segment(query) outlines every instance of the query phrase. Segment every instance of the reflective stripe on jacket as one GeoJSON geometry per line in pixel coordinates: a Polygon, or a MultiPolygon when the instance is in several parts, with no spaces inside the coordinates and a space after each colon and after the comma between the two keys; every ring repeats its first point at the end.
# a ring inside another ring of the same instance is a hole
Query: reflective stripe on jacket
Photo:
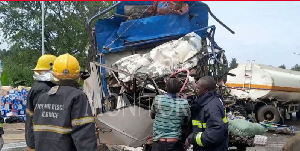
{"type": "Polygon", "coordinates": [[[44,93],[48,92],[51,88],[51,87],[55,86],[55,84],[51,82],[43,81],[35,81],[29,92],[27,98],[26,107],[26,112],[25,131],[25,135],[26,143],[28,148],[33,149],[35,148],[34,138],[33,129],[33,119],[34,109],[37,102],[39,96],[44,93]]]}
{"type": "Polygon", "coordinates": [[[35,108],[34,119],[34,132],[36,148],[37,151],[93,151],[97,151],[97,141],[95,133],[95,127],[94,118],[92,114],[91,109],[86,96],[81,90],[68,86],[55,86],[47,93],[41,95],[35,108]]]}
{"type": "MultiPolygon", "coordinates": [[[[0,135],[1,137],[4,133],[3,127],[4,119],[0,114],[0,135]]],[[[0,149],[1,151],[1,147],[0,149]]]]}
{"type": "Polygon", "coordinates": [[[196,151],[227,151],[228,149],[229,138],[228,137],[228,121],[226,117],[226,111],[222,103],[221,97],[215,91],[211,91],[196,100],[195,105],[194,103],[191,110],[192,112],[193,138],[189,142],[194,145],[193,150],[196,151]]]}

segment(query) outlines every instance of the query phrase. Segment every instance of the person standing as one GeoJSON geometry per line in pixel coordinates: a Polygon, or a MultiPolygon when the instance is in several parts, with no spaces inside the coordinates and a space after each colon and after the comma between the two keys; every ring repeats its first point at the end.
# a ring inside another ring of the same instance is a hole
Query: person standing
{"type": "Polygon", "coordinates": [[[79,63],[76,58],[69,54],[65,54],[59,56],[55,61],[53,67],[53,76],[58,79],[57,86],[52,87],[47,93],[41,94],[35,107],[33,130],[34,128],[35,146],[36,150],[41,151],[97,151],[97,139],[95,133],[95,120],[92,114],[91,107],[86,96],[83,91],[79,89],[80,68],[79,63]]]}
{"type": "Polygon", "coordinates": [[[184,151],[184,142],[181,141],[181,137],[182,135],[181,131],[182,126],[188,123],[190,116],[190,111],[188,101],[179,97],[178,94],[182,86],[182,84],[180,80],[176,78],[169,78],[166,83],[166,88],[167,94],[161,95],[156,96],[152,105],[151,111],[151,115],[152,119],[155,119],[153,127],[153,141],[152,151],[184,151]]]}
{"type": "Polygon", "coordinates": [[[56,85],[52,82],[52,66],[56,58],[56,56],[52,55],[43,55],[38,59],[36,67],[33,69],[34,73],[33,77],[35,81],[29,92],[27,98],[26,107],[26,111],[25,132],[25,137],[28,151],[34,151],[35,149],[34,137],[33,130],[33,119],[34,109],[38,98],[41,94],[46,92],[50,90],[51,86],[52,87],[56,85]]]}
{"type": "Polygon", "coordinates": [[[4,142],[2,135],[4,134],[3,126],[4,120],[4,119],[0,114],[0,150],[3,148],[4,142]]]}
{"type": "Polygon", "coordinates": [[[224,108],[221,96],[216,92],[216,82],[212,76],[206,76],[199,79],[195,85],[194,84],[198,97],[193,104],[191,108],[192,122],[192,132],[186,140],[186,147],[192,144],[194,151],[227,151],[228,149],[229,142],[228,121],[226,117],[226,111],[224,108]]]}

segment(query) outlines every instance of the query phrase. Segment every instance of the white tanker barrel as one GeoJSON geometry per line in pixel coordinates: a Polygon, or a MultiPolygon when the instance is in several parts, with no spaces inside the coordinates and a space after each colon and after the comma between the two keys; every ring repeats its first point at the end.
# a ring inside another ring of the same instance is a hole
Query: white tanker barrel
{"type": "MultiPolygon", "coordinates": [[[[281,119],[285,118],[289,119],[291,115],[287,113],[299,112],[296,115],[300,117],[299,105],[300,97],[300,72],[259,64],[249,64],[241,64],[236,68],[229,71],[231,73],[236,75],[235,77],[231,76],[227,76],[227,80],[226,84],[231,91],[230,94],[237,97],[237,99],[242,101],[247,100],[252,100],[250,101],[258,102],[253,109],[250,110],[253,112],[247,114],[250,114],[255,111],[258,122],[266,120],[271,122],[278,123],[281,119]]],[[[237,106],[242,106],[242,108],[245,108],[241,102],[237,102],[237,106]]],[[[251,103],[248,101],[244,102],[247,103],[251,103]]]]}
{"type": "Polygon", "coordinates": [[[236,68],[229,71],[237,76],[233,77],[228,75],[226,84],[231,90],[231,95],[237,96],[238,99],[245,99],[249,98],[254,101],[257,99],[263,100],[264,99],[276,99],[279,101],[300,101],[300,72],[284,69],[274,67],[265,65],[255,64],[241,64],[236,68]]]}

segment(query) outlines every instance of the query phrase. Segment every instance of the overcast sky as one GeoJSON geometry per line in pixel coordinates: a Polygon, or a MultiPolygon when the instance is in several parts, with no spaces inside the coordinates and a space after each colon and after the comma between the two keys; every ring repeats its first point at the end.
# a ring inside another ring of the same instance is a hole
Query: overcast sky
{"type": "Polygon", "coordinates": [[[222,21],[233,30],[237,33],[236,34],[232,34],[224,28],[211,17],[209,19],[209,24],[213,24],[217,26],[215,41],[226,51],[228,59],[236,58],[239,63],[244,63],[248,60],[254,60],[258,63],[277,66],[284,64],[289,68],[297,63],[300,64],[300,55],[293,54],[293,52],[300,54],[300,2],[284,2],[286,1],[278,2],[273,1],[267,2],[259,2],[261,1],[249,2],[244,1],[238,2],[217,2],[211,1],[205,2],[209,5],[213,13],[222,21]]]}
{"type": "MultiPolygon", "coordinates": [[[[244,63],[248,60],[254,60],[258,63],[277,66],[284,64],[289,68],[297,63],[300,64],[300,55],[293,54],[294,52],[300,54],[300,16],[299,18],[300,10],[300,2],[287,2],[283,1],[279,2],[272,1],[268,2],[262,2],[258,1],[252,2],[230,2],[228,1],[224,2],[208,1],[207,3],[210,7],[213,13],[222,21],[233,30],[237,33],[236,34],[232,34],[224,28],[211,17],[209,19],[209,25],[216,25],[217,29],[215,39],[219,46],[226,50],[226,53],[229,61],[234,57],[240,63],[244,63]]],[[[8,47],[6,43],[0,45],[2,49],[8,47]]]]}

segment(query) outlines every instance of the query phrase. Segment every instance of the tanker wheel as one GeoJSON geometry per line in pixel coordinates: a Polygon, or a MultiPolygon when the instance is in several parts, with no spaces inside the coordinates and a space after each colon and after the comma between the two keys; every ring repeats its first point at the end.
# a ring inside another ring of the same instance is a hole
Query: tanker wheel
{"type": "Polygon", "coordinates": [[[257,117],[259,122],[267,121],[269,122],[276,123],[280,122],[281,117],[280,116],[278,109],[270,105],[264,105],[266,106],[262,106],[257,112],[257,117]]]}

